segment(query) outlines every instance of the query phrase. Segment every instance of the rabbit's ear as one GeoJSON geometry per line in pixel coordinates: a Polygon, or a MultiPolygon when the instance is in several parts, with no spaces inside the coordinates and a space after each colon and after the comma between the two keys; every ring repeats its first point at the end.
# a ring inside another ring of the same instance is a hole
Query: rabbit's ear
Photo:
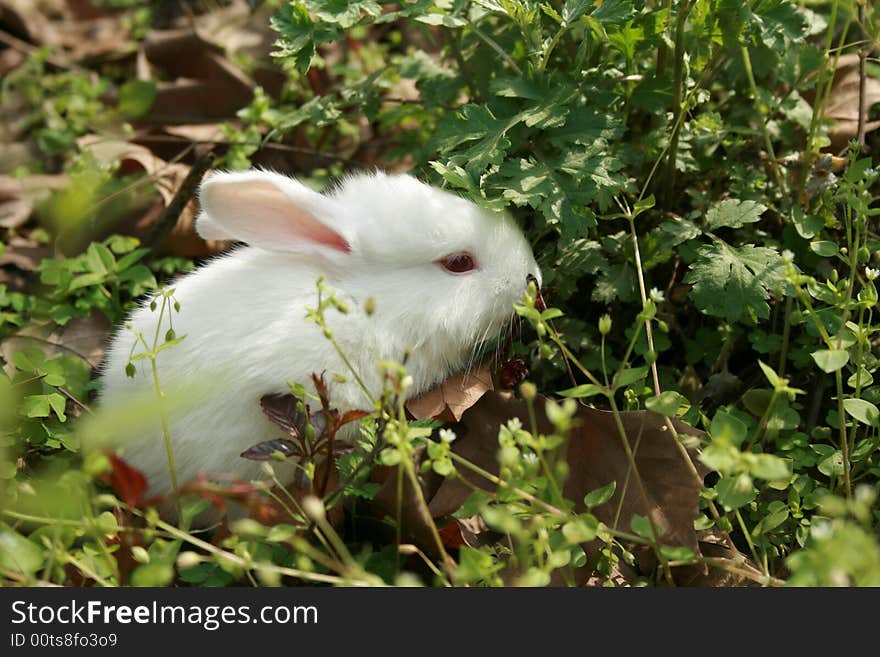
{"type": "Polygon", "coordinates": [[[329,224],[337,214],[334,201],[285,176],[268,172],[253,171],[240,173],[214,173],[201,184],[200,193],[201,213],[197,221],[196,229],[203,238],[214,240],[235,240],[269,250],[304,253],[327,250],[348,253],[351,248],[348,240],[329,224]]]}

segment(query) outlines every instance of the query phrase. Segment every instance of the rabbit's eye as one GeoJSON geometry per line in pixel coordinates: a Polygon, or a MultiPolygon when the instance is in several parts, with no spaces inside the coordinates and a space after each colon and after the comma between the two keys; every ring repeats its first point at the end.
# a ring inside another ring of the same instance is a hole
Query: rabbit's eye
{"type": "Polygon", "coordinates": [[[461,252],[448,255],[437,262],[442,268],[451,273],[458,274],[465,273],[470,271],[476,269],[476,262],[473,256],[467,252],[461,252]]]}

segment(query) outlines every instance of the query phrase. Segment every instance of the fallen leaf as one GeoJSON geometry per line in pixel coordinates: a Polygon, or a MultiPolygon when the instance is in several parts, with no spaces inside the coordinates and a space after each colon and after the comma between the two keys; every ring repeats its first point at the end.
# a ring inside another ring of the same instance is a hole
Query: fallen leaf
{"type": "MultiPolygon", "coordinates": [[[[146,211],[125,226],[117,226],[114,231],[131,234],[144,240],[167,206],[171,203],[190,170],[187,165],[177,162],[169,162],[157,156],[146,146],[131,142],[104,138],[97,135],[86,135],[76,141],[80,149],[88,149],[99,162],[109,163],[120,162],[116,175],[135,175],[139,173],[149,177],[161,198],[146,211]]],[[[185,205],[174,227],[161,243],[160,250],[164,253],[190,258],[202,257],[216,253],[228,247],[228,242],[205,241],[195,232],[195,223],[198,212],[197,199],[193,198],[185,205]]]]}
{"type": "Polygon", "coordinates": [[[47,196],[51,190],[64,188],[69,182],[66,175],[34,175],[22,178],[0,175],[0,227],[7,228],[16,228],[25,224],[31,216],[35,205],[47,196]]]}
{"type": "MultiPolygon", "coordinates": [[[[651,518],[661,533],[660,544],[686,547],[699,555],[700,544],[692,523],[698,512],[702,479],[709,471],[690,453],[697,475],[693,475],[663,417],[646,411],[623,412],[619,415],[644,488],[644,496],[636,483],[612,412],[580,407],[576,416],[579,423],[569,437],[566,460],[570,467],[570,474],[564,485],[564,496],[576,503],[575,512],[585,512],[583,497],[614,480],[618,486],[608,501],[591,510],[602,523],[628,531],[631,519],[636,515],[651,518]]],[[[530,423],[527,404],[508,393],[488,391],[468,410],[454,428],[458,437],[452,448],[454,452],[492,474],[497,474],[498,429],[511,418],[519,418],[525,427],[530,423]]],[[[459,472],[469,480],[471,486],[456,478],[443,479],[424,474],[421,480],[431,517],[445,519],[459,509],[474,485],[491,493],[495,487],[491,482],[460,467],[459,472]]],[[[406,535],[428,553],[434,552],[430,529],[416,510],[414,491],[405,481],[402,514],[406,535]]],[[[379,517],[395,517],[397,508],[397,482],[390,467],[377,477],[387,477],[373,502],[373,512],[379,517]]],[[[548,434],[552,428],[543,410],[544,400],[540,398],[534,406],[538,431],[548,434]]],[[[678,435],[701,436],[701,432],[677,420],[671,420],[678,435]]],[[[479,543],[482,539],[472,526],[460,525],[463,538],[479,543]]]]}
{"type": "Polygon", "coordinates": [[[41,261],[52,254],[51,249],[47,246],[25,237],[15,235],[5,244],[5,248],[0,255],[0,266],[11,264],[23,271],[35,271],[41,261]]]}
{"type": "Polygon", "coordinates": [[[129,464],[123,459],[112,453],[107,453],[111,466],[111,473],[106,473],[101,477],[113,490],[119,498],[129,506],[138,507],[144,503],[143,496],[147,488],[147,482],[145,477],[140,471],[129,464]]]}
{"type": "Polygon", "coordinates": [[[155,100],[151,109],[138,120],[142,123],[177,124],[214,123],[222,119],[234,118],[236,112],[250,103],[253,96],[254,83],[244,73],[225,58],[222,48],[204,39],[190,29],[182,29],[151,32],[144,41],[137,58],[138,80],[158,80],[155,100]]]}
{"type": "MultiPolygon", "coordinates": [[[[856,137],[859,117],[859,95],[860,79],[858,54],[854,53],[841,56],[838,60],[825,113],[826,118],[833,119],[834,123],[829,134],[834,151],[845,147],[848,141],[856,137]]],[[[880,103],[880,80],[869,73],[865,81],[865,110],[866,114],[874,104],[880,103]]],[[[880,120],[870,121],[866,117],[865,131],[869,132],[880,128],[880,120]]]]}
{"type": "Polygon", "coordinates": [[[406,408],[415,419],[423,419],[432,418],[440,421],[451,422],[458,422],[466,410],[475,404],[486,392],[494,389],[490,368],[488,364],[484,364],[474,372],[460,374],[452,377],[438,386],[420,396],[407,401],[406,408]]]}

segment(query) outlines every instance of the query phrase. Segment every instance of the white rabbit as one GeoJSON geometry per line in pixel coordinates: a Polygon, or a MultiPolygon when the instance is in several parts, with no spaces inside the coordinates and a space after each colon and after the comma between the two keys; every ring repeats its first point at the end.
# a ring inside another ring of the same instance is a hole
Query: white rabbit
{"type": "MultiPolygon", "coordinates": [[[[301,382],[311,391],[311,373],[326,373],[332,404],[340,410],[372,407],[369,400],[317,325],[305,319],[307,306],[317,306],[316,281],[321,274],[351,311],[346,316],[330,308],[326,317],[336,340],[374,397],[380,394],[383,379],[378,360],[400,360],[410,351],[406,367],[413,380],[409,396],[420,394],[467,365],[478,345],[497,335],[512,315],[512,304],[523,296],[529,274],[541,279],[532,251],[512,219],[403,175],[367,174],[348,177],[333,191],[323,195],[288,177],[267,170],[212,174],[201,184],[198,232],[207,239],[231,239],[246,243],[173,283],[181,312],[172,314],[176,335],[185,337],[181,343],[158,353],[157,375],[168,397],[209,380],[212,384],[193,405],[170,417],[169,427],[179,485],[201,474],[230,474],[249,481],[260,477],[260,463],[241,458],[239,453],[256,444],[283,435],[261,412],[260,399],[263,395],[289,392],[287,381],[301,382]],[[368,315],[363,306],[372,296],[376,310],[368,315]],[[347,382],[334,381],[333,373],[345,374],[347,382]]],[[[135,339],[133,331],[121,329],[113,338],[103,366],[101,404],[106,407],[152,392],[154,383],[148,359],[138,360],[134,378],[125,373],[135,339]]],[[[123,456],[148,477],[150,495],[169,493],[172,487],[160,418],[155,418],[123,446],[123,456]]],[[[145,304],[128,318],[133,329],[152,339],[159,315],[145,304]]],[[[292,479],[292,463],[276,471],[286,484],[292,479]]]]}

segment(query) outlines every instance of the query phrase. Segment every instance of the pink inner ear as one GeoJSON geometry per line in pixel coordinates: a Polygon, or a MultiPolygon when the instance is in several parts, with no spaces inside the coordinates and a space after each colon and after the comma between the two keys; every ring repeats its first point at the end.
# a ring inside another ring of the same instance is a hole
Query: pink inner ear
{"type": "Polygon", "coordinates": [[[246,242],[264,246],[273,244],[293,246],[303,242],[320,245],[346,253],[351,251],[350,244],[343,236],[317,219],[311,212],[299,205],[273,183],[266,181],[253,181],[221,184],[213,186],[206,195],[210,201],[209,214],[236,218],[238,236],[246,242]]]}

